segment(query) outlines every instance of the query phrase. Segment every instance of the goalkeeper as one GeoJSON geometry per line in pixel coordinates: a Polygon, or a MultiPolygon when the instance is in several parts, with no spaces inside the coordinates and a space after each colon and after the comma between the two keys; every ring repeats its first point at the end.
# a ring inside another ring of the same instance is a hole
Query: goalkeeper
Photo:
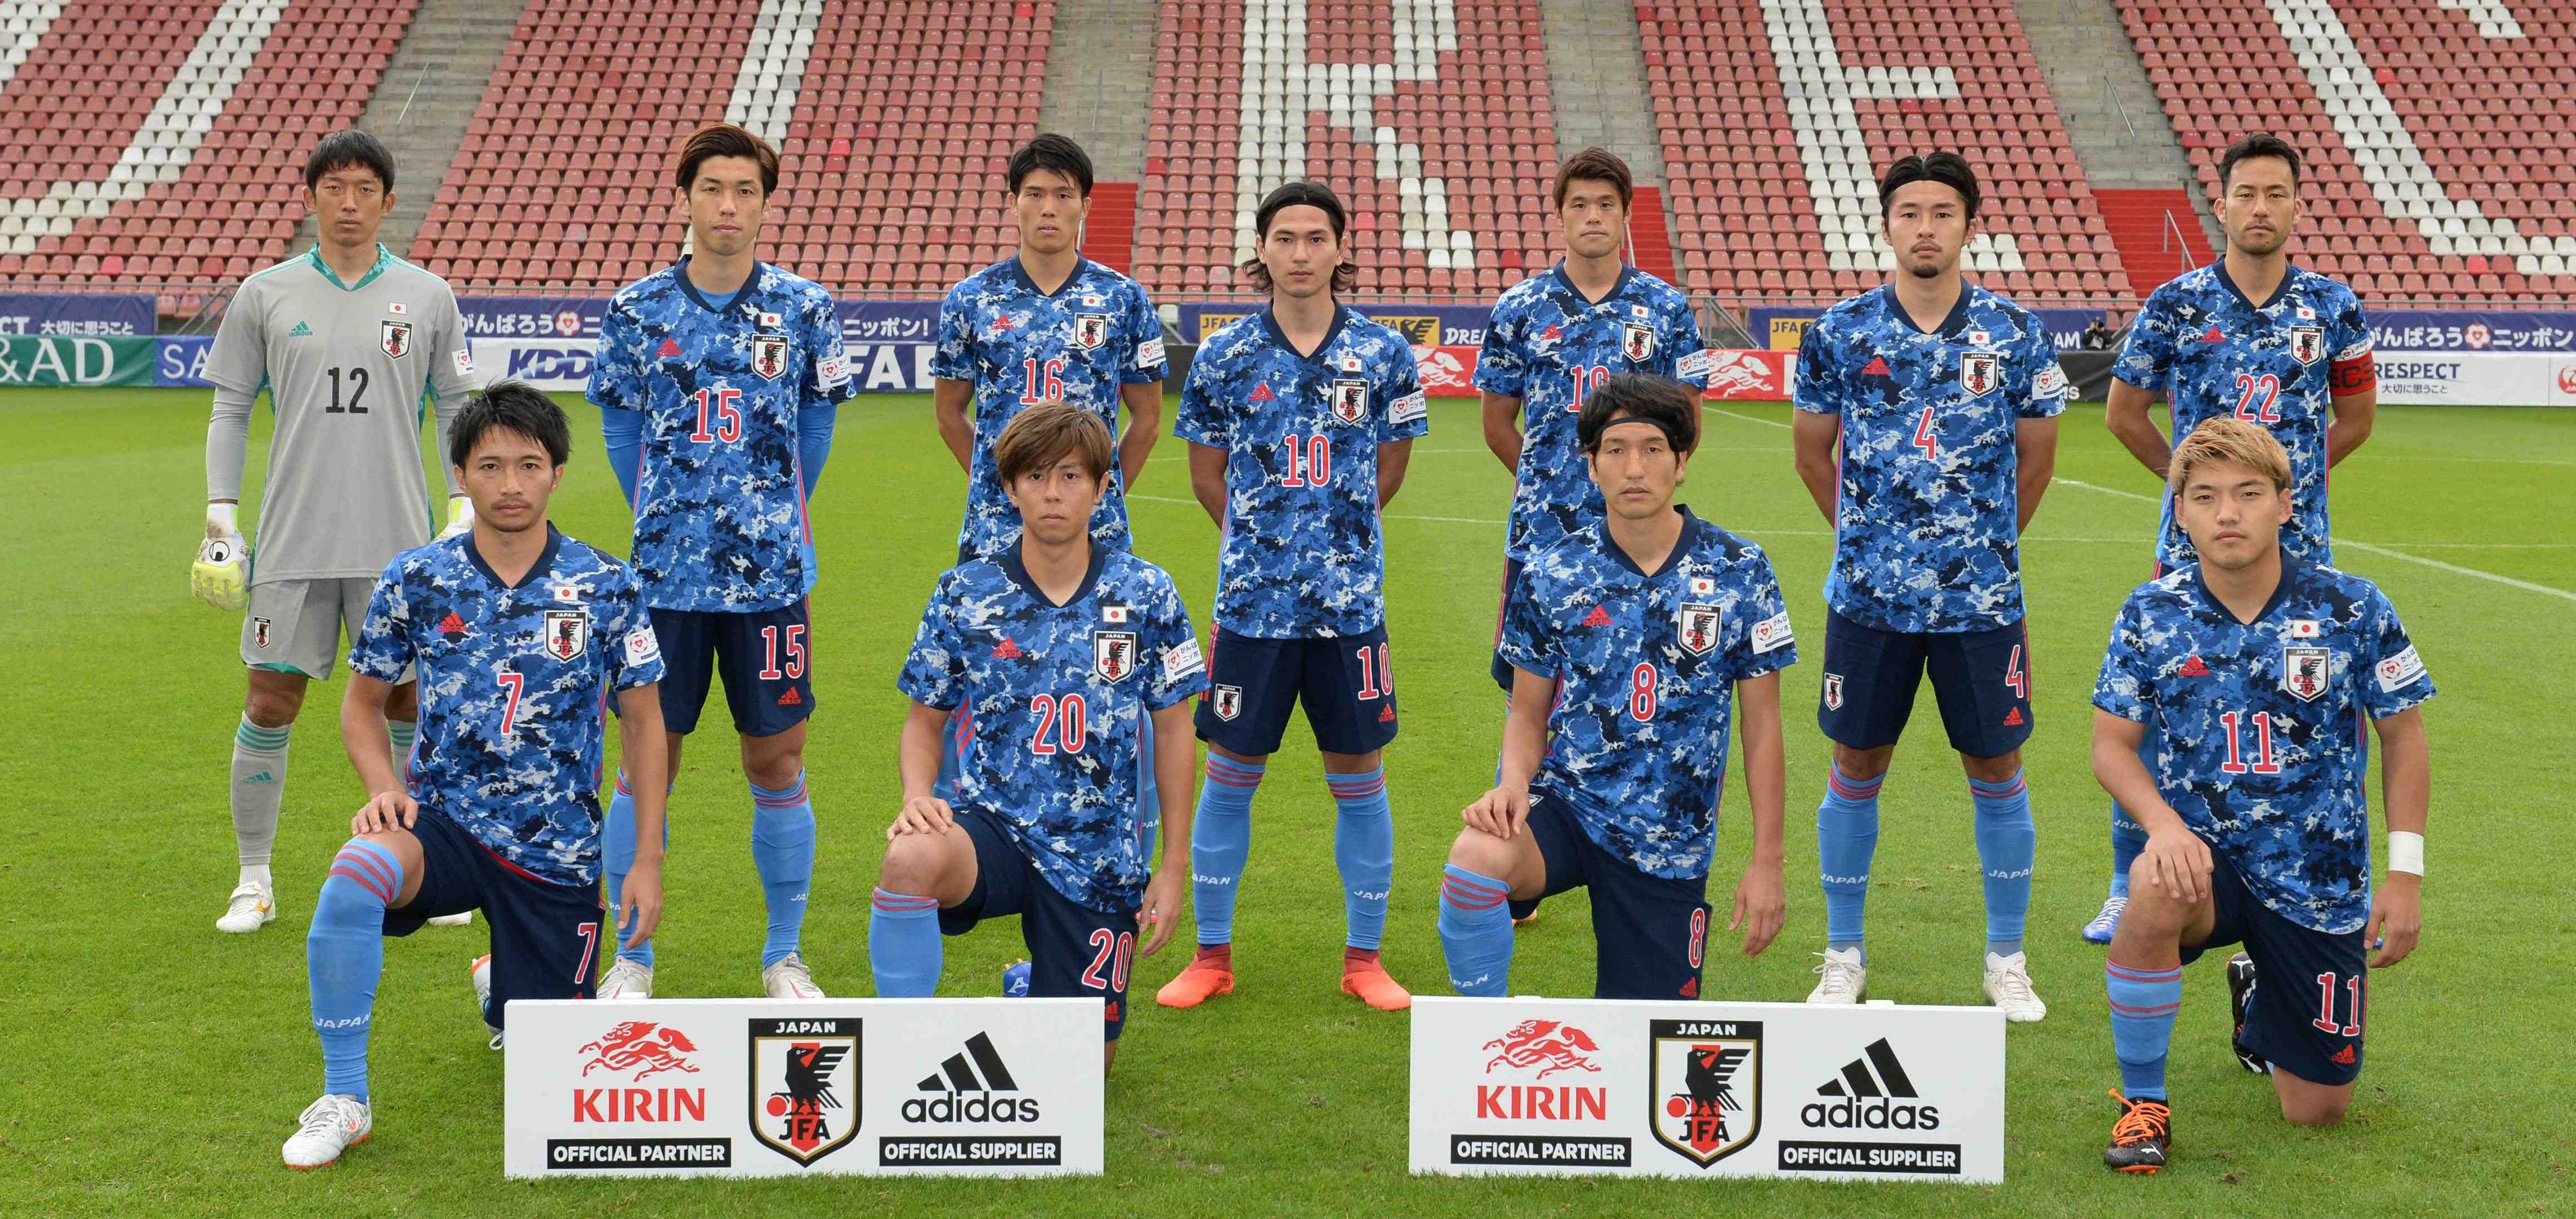
{"type": "MultiPolygon", "coordinates": [[[[219,609],[247,611],[240,642],[249,685],[230,765],[230,803],[241,873],[217,929],[235,933],[255,931],[276,917],[270,862],[287,769],[289,736],[310,681],[329,677],[344,625],[355,640],[376,579],[395,555],[430,541],[431,515],[420,444],[423,405],[435,404],[441,451],[452,419],[476,381],[458,307],[447,282],[390,254],[375,237],[394,200],[394,164],[381,142],[349,129],[323,137],[307,159],[303,200],[315,219],[315,248],[245,279],[222,319],[207,366],[216,391],[207,443],[207,533],[191,573],[194,594],[219,609]],[[276,420],[258,518],[256,563],[236,519],[254,399],[266,387],[276,420]]],[[[406,678],[385,705],[396,770],[402,773],[417,732],[417,684],[406,678]]],[[[448,534],[470,526],[470,504],[451,486],[448,534]]]]}

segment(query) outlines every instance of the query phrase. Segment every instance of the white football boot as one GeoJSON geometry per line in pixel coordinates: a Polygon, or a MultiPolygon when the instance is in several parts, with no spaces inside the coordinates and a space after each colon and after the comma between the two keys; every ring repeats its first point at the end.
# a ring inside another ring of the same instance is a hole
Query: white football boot
{"type": "Polygon", "coordinates": [[[2047,1006],[2035,992],[2027,972],[2026,955],[2019,951],[2007,957],[1988,952],[1984,959],[1984,991],[1991,1004],[2001,1010],[2009,1023],[2036,1022],[2047,1016],[2047,1006]]]}
{"type": "Polygon", "coordinates": [[[282,1151],[284,1164],[291,1169],[307,1170],[333,1164],[346,1148],[365,1142],[373,1131],[370,1105],[346,1094],[326,1094],[307,1107],[299,1118],[299,1130],[284,1143],[282,1151]]]}
{"type": "Polygon", "coordinates": [[[1805,1001],[1811,1005],[1857,1005],[1865,991],[1866,974],[1860,949],[1830,950],[1820,954],[1824,962],[1812,971],[1821,975],[1820,981],[1805,1001]]]}
{"type": "Polygon", "coordinates": [[[427,926],[446,928],[463,927],[471,924],[473,916],[472,910],[461,913],[431,917],[425,921],[427,926]]]}
{"type": "Polygon", "coordinates": [[[814,982],[799,955],[792,953],[762,971],[762,980],[765,994],[772,999],[821,999],[827,996],[814,982]]]}
{"type": "Polygon", "coordinates": [[[227,910],[216,923],[218,931],[235,934],[254,932],[276,918],[274,895],[271,886],[252,880],[243,882],[230,893],[227,910]]]}
{"type": "Polygon", "coordinates": [[[2114,937],[2118,923],[2129,900],[2126,896],[2114,895],[2106,897],[2099,911],[2082,929],[2081,935],[2084,940],[2090,943],[2107,945],[2114,937]]]}
{"type": "Polygon", "coordinates": [[[604,1000],[633,1000],[650,999],[652,991],[653,968],[619,956],[615,959],[596,988],[596,998],[604,1000]]]}

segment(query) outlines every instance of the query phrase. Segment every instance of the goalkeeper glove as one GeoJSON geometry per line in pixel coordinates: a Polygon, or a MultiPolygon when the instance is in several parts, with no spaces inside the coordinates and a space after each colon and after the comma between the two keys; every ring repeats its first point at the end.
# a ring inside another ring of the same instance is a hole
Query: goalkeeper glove
{"type": "Polygon", "coordinates": [[[465,496],[459,495],[450,498],[450,522],[437,536],[439,540],[447,540],[470,531],[475,518],[471,499],[465,496]]]}
{"type": "Polygon", "coordinates": [[[235,506],[228,503],[210,503],[207,507],[206,535],[198,550],[191,571],[191,590],[196,597],[216,609],[238,611],[247,606],[247,548],[235,522],[235,506]]]}

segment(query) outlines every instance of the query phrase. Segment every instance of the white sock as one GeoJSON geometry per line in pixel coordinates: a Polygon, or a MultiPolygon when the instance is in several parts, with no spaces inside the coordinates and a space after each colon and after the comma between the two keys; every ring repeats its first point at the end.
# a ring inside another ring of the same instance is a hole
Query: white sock
{"type": "Polygon", "coordinates": [[[241,866],[237,884],[257,883],[273,891],[273,885],[270,866],[265,864],[241,866]]]}

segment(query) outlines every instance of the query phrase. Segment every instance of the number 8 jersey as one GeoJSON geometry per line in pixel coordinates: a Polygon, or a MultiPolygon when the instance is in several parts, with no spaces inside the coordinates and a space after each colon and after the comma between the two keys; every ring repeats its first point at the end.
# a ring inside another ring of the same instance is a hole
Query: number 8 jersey
{"type": "Polygon", "coordinates": [[[940,710],[964,709],[970,740],[961,748],[957,804],[986,810],[1009,824],[1021,848],[1056,892],[1079,906],[1102,912],[1133,910],[1150,875],[1137,819],[1143,719],[1198,695],[1207,686],[1204,662],[1185,607],[1166,572],[1126,551],[1093,544],[1091,569],[1065,604],[1050,603],[1029,578],[1017,544],[990,558],[968,561],[942,575],[931,596],[896,685],[918,704],[940,710]]]}

